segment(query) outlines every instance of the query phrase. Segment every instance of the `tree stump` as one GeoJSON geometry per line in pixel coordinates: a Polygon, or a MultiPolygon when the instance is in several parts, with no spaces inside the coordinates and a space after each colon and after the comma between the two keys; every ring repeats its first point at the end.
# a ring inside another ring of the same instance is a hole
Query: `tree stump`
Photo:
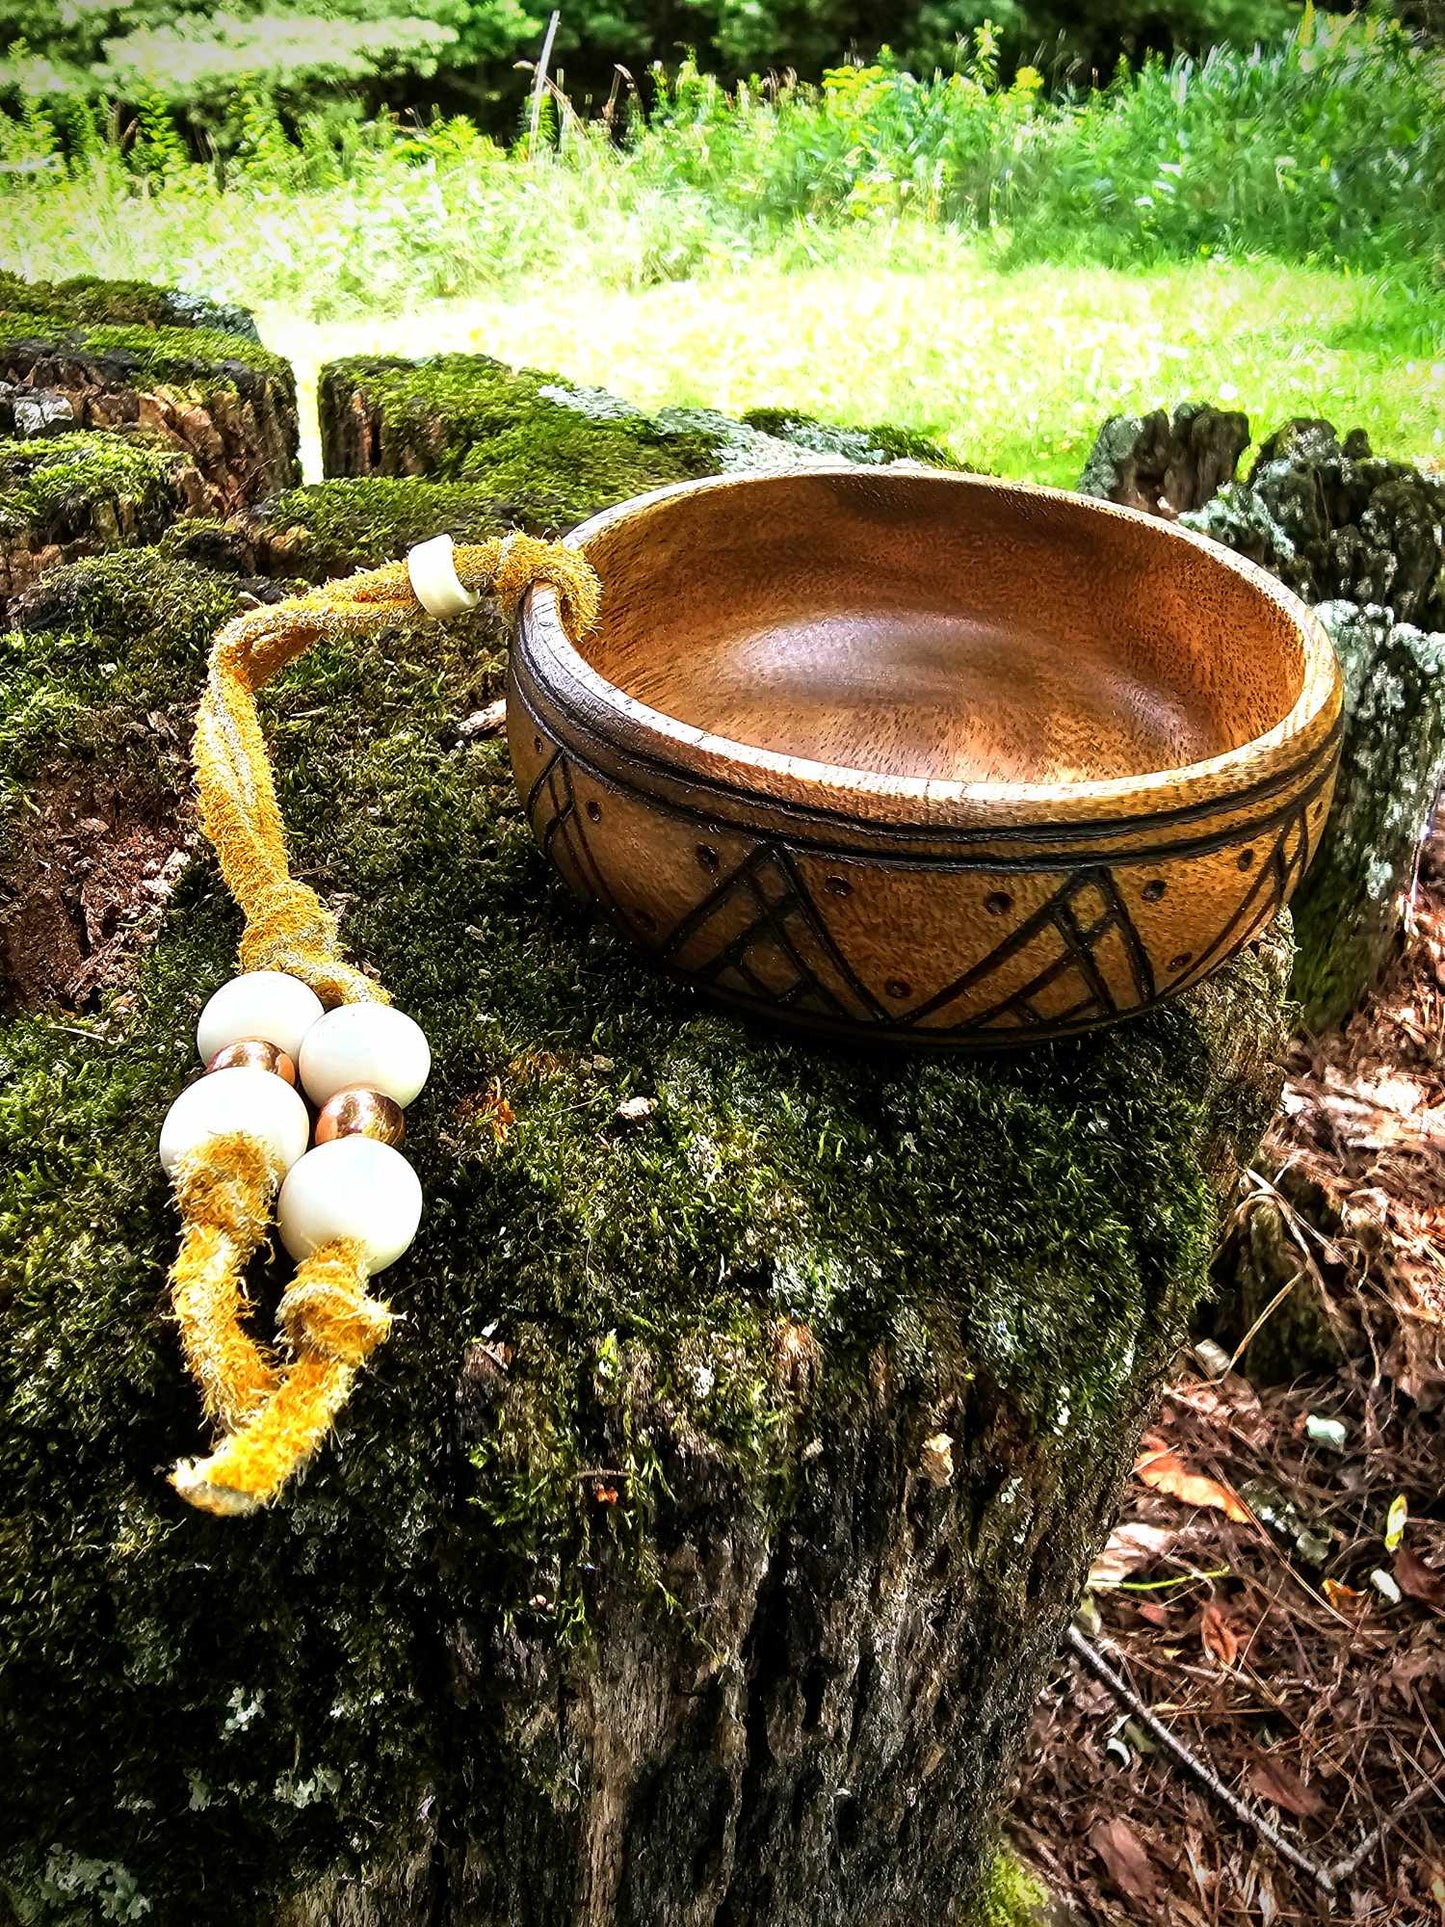
{"type": "Polygon", "coordinates": [[[1445,774],[1445,482],[1409,464],[1376,457],[1362,429],[1342,437],[1326,420],[1292,420],[1265,440],[1245,482],[1229,480],[1248,436],[1247,418],[1190,403],[1169,422],[1164,412],[1104,422],[1081,489],[1179,520],[1266,567],[1309,603],[1331,631],[1348,684],[1340,772],[1333,806],[1318,853],[1294,900],[1297,953],[1294,986],[1307,1028],[1323,1031],[1349,1016],[1393,952],[1413,871],[1445,774]]]}
{"type": "MultiPolygon", "coordinates": [[[[180,753],[210,634],[248,578],[181,556],[185,524],[161,546],[54,569],[27,602],[25,646],[0,658],[0,697],[16,771],[39,802],[29,836],[62,842],[104,784],[113,824],[146,810],[172,855],[138,937],[59,1022],[34,991],[0,1026],[0,1745],[11,1768],[0,1812],[0,1895],[27,1922],[897,1927],[983,1919],[989,1898],[1000,1803],[1036,1695],[1206,1274],[1208,1257],[1240,1161],[1250,1156],[1277,1095],[1289,940],[1280,929],[1199,990],[1111,1031],[992,1058],[844,1051],[799,1042],[712,1009],[647,969],[548,874],[526,828],[499,739],[462,724],[501,693],[504,640],[491,614],[439,625],[423,618],[361,644],[326,643],[293,668],[264,701],[298,870],[341,910],[356,955],[382,974],[432,1038],[437,1064],[408,1146],[429,1198],[416,1250],[384,1282],[401,1317],[309,1475],[283,1504],[245,1521],[190,1515],[164,1482],[164,1468],[202,1442],[163,1289],[175,1229],[153,1143],[167,1103],[192,1071],[194,1014],[234,966],[236,915],[189,831],[180,753]]],[[[255,526],[285,529],[294,553],[362,551],[401,513],[393,482],[295,492],[271,524],[251,520],[252,538],[197,526],[191,552],[256,566],[255,526]]],[[[548,426],[537,437],[538,500],[576,488],[548,426]]],[[[268,1330],[279,1278],[255,1276],[256,1318],[268,1330]]],[[[13,913],[24,928],[26,877],[9,870],[13,913]]]]}
{"type": "Polygon", "coordinates": [[[153,542],[186,512],[202,513],[210,506],[211,494],[189,457],[134,436],[111,433],[79,433],[21,442],[0,442],[0,606],[32,586],[46,568],[92,553],[153,542]]]}
{"type": "Polygon", "coordinates": [[[654,486],[738,468],[769,468],[838,459],[873,464],[908,458],[956,468],[953,458],[932,443],[896,430],[839,429],[779,410],[740,422],[710,409],[669,408],[651,416],[616,395],[478,355],[450,354],[418,362],[395,358],[354,358],[329,364],[320,371],[319,387],[323,464],[328,477],[419,476],[442,482],[485,484],[503,513],[542,532],[561,533],[595,510],[654,486]]]}
{"type": "Polygon", "coordinates": [[[1208,404],[1186,403],[1177,407],[1172,418],[1161,408],[1141,417],[1119,415],[1105,420],[1078,486],[1081,492],[1169,518],[1205,505],[1235,474],[1238,462],[1249,440],[1249,421],[1242,412],[1218,410],[1208,404]]]}
{"type": "Polygon", "coordinates": [[[1445,776],[1445,632],[1428,634],[1379,607],[1332,601],[1316,609],[1333,639],[1345,675],[1345,737],[1334,805],[1313,866],[1295,897],[1298,944],[1295,984],[1306,1026],[1319,1032],[1340,1022],[1352,1011],[1394,953],[1420,850],[1445,776]]]}
{"type": "Polygon", "coordinates": [[[1445,480],[1406,463],[1373,456],[1367,434],[1357,428],[1341,439],[1331,423],[1317,420],[1292,420],[1266,439],[1245,483],[1223,488],[1185,523],[1267,567],[1308,603],[1345,601],[1388,606],[1396,620],[1436,630],[1445,628],[1445,554],[1442,550],[1442,527],[1445,523],[1445,480]]]}
{"type": "MultiPolygon", "coordinates": [[[[230,311],[231,326],[176,325],[185,297],[170,297],[168,303],[142,299],[162,292],[122,283],[112,301],[103,282],[30,287],[7,276],[0,280],[0,380],[11,385],[10,414],[19,406],[15,391],[35,390],[66,401],[75,428],[141,427],[159,442],[188,455],[209,488],[213,508],[225,511],[299,481],[295,383],[289,366],[242,331],[242,311],[230,311]]],[[[218,319],[206,303],[193,306],[202,321],[218,319]]]]}
{"type": "Polygon", "coordinates": [[[1185,523],[1259,562],[1316,607],[1334,640],[1346,677],[1345,729],[1335,803],[1315,861],[1294,902],[1298,948],[1295,983],[1307,1027],[1320,1031],[1346,1018],[1392,954],[1415,864],[1445,772],[1445,566],[1445,482],[1410,465],[1375,457],[1362,430],[1341,438],[1328,421],[1291,421],[1264,442],[1246,483],[1224,488],[1185,523]]]}

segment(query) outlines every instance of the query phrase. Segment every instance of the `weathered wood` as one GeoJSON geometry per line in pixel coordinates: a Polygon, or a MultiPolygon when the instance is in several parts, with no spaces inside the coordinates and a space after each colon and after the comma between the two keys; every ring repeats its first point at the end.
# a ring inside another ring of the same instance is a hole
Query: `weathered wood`
{"type": "Polygon", "coordinates": [[[1102,425],[1079,484],[1080,492],[1167,517],[1203,507],[1235,474],[1238,461],[1249,441],[1249,423],[1244,413],[1217,409],[1206,403],[1183,403],[1171,416],[1162,408],[1140,417],[1121,415],[1108,418],[1102,425]]]}
{"type": "Polygon", "coordinates": [[[158,441],[187,455],[211,490],[214,505],[223,511],[294,484],[299,478],[295,383],[288,365],[259,346],[244,310],[222,310],[135,284],[28,284],[0,276],[0,381],[9,385],[10,413],[23,406],[26,391],[64,400],[76,428],[140,427],[158,441]]]}
{"type": "Polygon", "coordinates": [[[1346,676],[1345,734],[1334,806],[1315,863],[1296,900],[1296,989],[1308,1027],[1322,1030],[1346,1018],[1392,953],[1416,859],[1445,771],[1445,567],[1445,482],[1411,465],[1375,457],[1362,430],[1341,438],[1329,422],[1296,419],[1266,439],[1245,483],[1226,488],[1185,522],[1269,568],[1317,609],[1330,630],[1346,676]]]}
{"type": "Polygon", "coordinates": [[[30,588],[46,569],[90,553],[153,542],[181,515],[207,512],[214,497],[188,456],[153,445],[142,438],[114,433],[78,433],[20,442],[0,442],[0,607],[30,588]]]}
{"type": "Polygon", "coordinates": [[[1347,1017],[1394,953],[1419,854],[1445,775],[1445,633],[1428,633],[1394,618],[1388,609],[1339,601],[1319,606],[1346,676],[1345,733],[1335,801],[1313,865],[1295,900],[1298,955],[1294,980],[1305,1024],[1314,1031],[1328,1028],[1347,1017]]]}
{"type": "Polygon", "coordinates": [[[1341,601],[1388,606],[1396,620],[1435,630],[1445,629],[1445,478],[1426,473],[1412,464],[1374,456],[1366,433],[1358,428],[1342,438],[1328,421],[1297,418],[1266,439],[1246,481],[1223,489],[1185,523],[1264,565],[1310,603],[1341,601]]]}

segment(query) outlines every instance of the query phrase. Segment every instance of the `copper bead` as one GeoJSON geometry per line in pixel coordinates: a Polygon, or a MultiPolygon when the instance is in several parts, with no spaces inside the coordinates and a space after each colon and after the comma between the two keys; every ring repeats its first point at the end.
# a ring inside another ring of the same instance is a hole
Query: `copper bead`
{"type": "Polygon", "coordinates": [[[394,1147],[400,1144],[405,1134],[404,1110],[392,1099],[372,1089],[352,1088],[338,1092],[325,1103],[318,1114],[315,1131],[317,1145],[347,1136],[360,1135],[394,1147]]]}
{"type": "Polygon", "coordinates": [[[264,1040],[245,1039],[224,1046],[214,1054],[205,1067],[207,1073],[229,1068],[243,1067],[261,1069],[278,1076],[294,1088],[297,1080],[296,1066],[292,1058],[278,1047],[264,1040]]]}

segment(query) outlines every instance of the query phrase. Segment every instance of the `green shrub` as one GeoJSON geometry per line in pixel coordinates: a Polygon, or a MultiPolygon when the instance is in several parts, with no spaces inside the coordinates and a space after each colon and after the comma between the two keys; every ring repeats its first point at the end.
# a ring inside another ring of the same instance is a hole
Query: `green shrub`
{"type": "Polygon", "coordinates": [[[1051,96],[1031,66],[1001,78],[998,36],[980,29],[956,72],[920,79],[890,58],[828,70],[821,85],[747,83],[729,91],[690,62],[622,122],[583,119],[562,102],[543,148],[508,152],[460,115],[409,128],[385,117],[365,124],[338,106],[288,119],[267,90],[234,89],[220,109],[228,167],[190,162],[166,104],[153,96],[118,144],[74,104],[0,115],[0,155],[13,184],[10,258],[43,264],[45,240],[126,222],[125,203],[144,195],[146,223],[177,280],[222,289],[235,288],[238,249],[258,294],[328,314],[462,296],[480,287],[558,278],[639,286],[699,276],[763,253],[825,257],[840,226],[886,229],[903,217],[986,234],[1012,256],[1139,265],[1222,253],[1380,272],[1421,295],[1419,348],[1432,355],[1440,332],[1439,276],[1445,253],[1445,58],[1379,21],[1312,16],[1270,47],[1149,62],[1092,94],[1051,96]]]}

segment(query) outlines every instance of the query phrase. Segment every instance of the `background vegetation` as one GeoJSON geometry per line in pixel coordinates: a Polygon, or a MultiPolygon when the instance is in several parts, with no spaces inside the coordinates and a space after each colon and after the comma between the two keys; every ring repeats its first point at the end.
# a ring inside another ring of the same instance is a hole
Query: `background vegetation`
{"type": "MultiPolygon", "coordinates": [[[[1016,58],[1024,30],[1078,33],[1078,21],[1006,6],[954,45],[948,70],[914,72],[898,55],[824,68],[819,80],[724,81],[692,61],[617,90],[606,112],[588,116],[554,83],[508,139],[461,113],[369,111],[364,69],[400,20],[368,0],[363,53],[332,15],[250,16],[224,83],[159,51],[166,34],[200,42],[234,16],[179,15],[168,0],[107,9],[61,9],[18,59],[27,77],[0,126],[9,211],[0,260],[34,276],[90,272],[155,279],[260,307],[265,335],[308,375],[328,352],[476,347],[630,390],[642,401],[801,406],[837,419],[890,419],[946,441],[961,458],[1048,480],[1073,481],[1101,414],[1201,393],[1246,405],[1267,426],[1291,411],[1363,418],[1385,448],[1439,454],[1445,355],[1445,56],[1431,38],[1383,17],[1305,12],[1267,41],[1231,44],[1266,19],[1249,1],[1200,0],[1194,11],[1113,11],[1115,37],[1226,35],[1205,51],[1152,54],[1090,88],[1016,58]],[[159,64],[124,97],[106,90],[147,33],[159,64]],[[287,63],[303,30],[332,65],[298,90],[287,63]],[[94,37],[124,17],[125,36],[94,37]]],[[[504,0],[436,21],[498,85],[508,72],[504,0]]],[[[763,9],[770,33],[863,35],[861,12],[763,9]]],[[[421,40],[413,36],[397,84],[418,85],[421,40]]],[[[941,34],[965,23],[947,4],[925,15],[941,34]]],[[[615,46],[642,27],[619,18],[615,46]]],[[[447,90],[440,52],[432,93],[447,90]]]]}

